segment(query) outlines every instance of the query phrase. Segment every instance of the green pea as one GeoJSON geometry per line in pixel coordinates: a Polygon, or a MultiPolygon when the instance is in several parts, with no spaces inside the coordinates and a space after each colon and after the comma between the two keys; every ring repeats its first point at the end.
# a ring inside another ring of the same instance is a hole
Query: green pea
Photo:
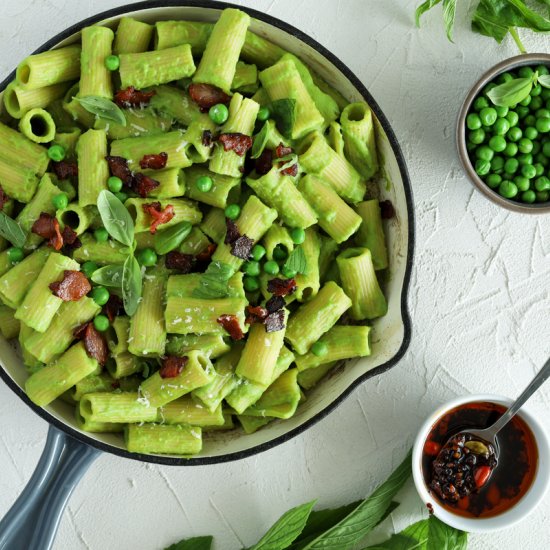
{"type": "Polygon", "coordinates": [[[522,138],[518,143],[518,150],[522,153],[526,154],[531,152],[533,148],[533,144],[531,140],[526,138],[522,138]]]}
{"type": "Polygon", "coordinates": [[[507,133],[510,129],[510,124],[506,118],[498,118],[493,127],[494,134],[501,136],[503,136],[507,134],[507,133]]]}
{"type": "Polygon", "coordinates": [[[240,214],[241,209],[239,205],[237,204],[231,204],[226,207],[224,212],[226,217],[232,220],[234,220],[238,218],[240,214]]]}
{"type": "Polygon", "coordinates": [[[530,109],[529,108],[524,106],[518,105],[516,108],[516,112],[518,115],[520,120],[524,119],[525,117],[529,115],[530,111],[530,109]]]}
{"type": "Polygon", "coordinates": [[[503,157],[495,155],[491,161],[491,170],[494,172],[498,173],[503,170],[504,164],[505,162],[503,157]]]}
{"type": "Polygon", "coordinates": [[[550,109],[546,108],[542,108],[542,109],[537,110],[535,114],[537,118],[550,118],[550,109]]]}
{"type": "Polygon", "coordinates": [[[543,164],[537,162],[533,165],[536,171],[536,176],[534,177],[538,177],[543,175],[545,171],[545,168],[543,164]]]}
{"type": "Polygon", "coordinates": [[[479,115],[476,113],[469,113],[466,119],[466,123],[467,127],[471,130],[476,130],[480,128],[482,124],[479,115]]]}
{"type": "Polygon", "coordinates": [[[504,106],[494,106],[495,111],[496,110],[498,117],[503,118],[501,117],[506,117],[509,111],[509,108],[504,106]]]}
{"type": "Polygon", "coordinates": [[[495,152],[501,152],[505,150],[507,144],[505,138],[501,135],[494,135],[489,141],[489,147],[495,152]]]}
{"type": "Polygon", "coordinates": [[[110,55],[105,58],[105,67],[110,71],[115,71],[119,68],[120,64],[120,60],[118,56],[114,55],[110,55]]]}
{"type": "Polygon", "coordinates": [[[110,322],[109,324],[109,319],[104,315],[99,314],[95,317],[93,322],[94,326],[97,330],[101,332],[105,332],[109,328],[110,322]]]}
{"type": "Polygon", "coordinates": [[[530,104],[532,100],[532,98],[529,94],[526,98],[519,102],[519,105],[526,107],[528,107],[530,104]]]}
{"type": "Polygon", "coordinates": [[[537,85],[533,87],[530,93],[531,97],[535,98],[536,97],[540,96],[542,92],[542,86],[539,84],[537,84],[537,85]]]}
{"type": "Polygon", "coordinates": [[[290,231],[290,235],[292,240],[294,244],[301,244],[305,241],[305,237],[306,237],[304,229],[300,228],[294,228],[290,231]]]}
{"type": "Polygon", "coordinates": [[[517,125],[519,121],[519,117],[517,113],[514,111],[509,111],[507,115],[506,114],[506,118],[510,124],[511,128],[517,125]]]}
{"type": "Polygon", "coordinates": [[[251,255],[253,259],[253,260],[258,261],[262,259],[265,255],[266,253],[266,249],[261,245],[257,244],[252,248],[251,255]]]}
{"type": "Polygon", "coordinates": [[[244,289],[248,292],[253,292],[259,289],[260,287],[260,283],[258,278],[257,277],[249,276],[245,276],[243,279],[243,283],[244,289]]]}
{"type": "Polygon", "coordinates": [[[54,207],[58,210],[60,210],[65,209],[68,205],[69,200],[68,199],[68,195],[65,193],[60,193],[58,194],[53,196],[52,199],[52,203],[54,207]]]}
{"type": "Polygon", "coordinates": [[[545,169],[550,163],[550,159],[547,157],[542,153],[538,153],[535,158],[536,163],[542,165],[545,169]]]}
{"type": "Polygon", "coordinates": [[[513,157],[517,154],[518,150],[518,146],[514,143],[508,143],[505,150],[503,152],[504,155],[509,157],[513,157]]]}
{"type": "Polygon", "coordinates": [[[518,73],[519,77],[524,78],[530,78],[532,77],[534,73],[533,69],[529,66],[523,66],[518,69],[518,73]]]}
{"type": "Polygon", "coordinates": [[[491,167],[490,162],[487,160],[482,159],[478,159],[475,164],[475,170],[478,175],[481,176],[487,175],[490,171],[491,167]]]}
{"type": "Polygon", "coordinates": [[[209,110],[209,115],[211,119],[215,124],[220,125],[224,124],[228,120],[229,113],[228,109],[226,105],[220,103],[212,106],[209,110]]]}
{"type": "Polygon", "coordinates": [[[514,77],[511,73],[507,72],[504,72],[497,77],[496,81],[500,84],[502,84],[510,81],[514,79],[514,77]]]}
{"type": "Polygon", "coordinates": [[[10,262],[10,263],[14,264],[18,263],[23,260],[24,256],[24,251],[22,248],[18,247],[12,247],[7,250],[7,255],[10,262]]]}
{"type": "Polygon", "coordinates": [[[284,249],[281,245],[277,245],[273,251],[273,258],[278,261],[283,261],[287,259],[288,257],[288,253],[285,246],[285,248],[284,249]]]}
{"type": "Polygon", "coordinates": [[[506,137],[509,141],[516,142],[520,140],[522,138],[523,134],[522,130],[518,127],[516,126],[512,126],[508,132],[507,131],[506,137]]]}
{"type": "MultiPolygon", "coordinates": [[[[52,160],[56,162],[60,162],[64,159],[66,154],[65,150],[62,146],[58,145],[53,145],[49,147],[47,151],[48,157],[52,160]]],[[[481,126],[481,122],[480,120],[480,124],[481,126]]]]}
{"type": "Polygon", "coordinates": [[[257,119],[257,120],[264,121],[268,120],[271,114],[269,108],[265,106],[263,106],[258,110],[257,119]]]}
{"type": "Polygon", "coordinates": [[[116,193],[120,192],[123,186],[123,182],[120,178],[115,176],[111,176],[110,178],[109,176],[107,183],[108,187],[111,192],[116,193]]]}
{"type": "Polygon", "coordinates": [[[544,102],[543,101],[541,97],[537,96],[538,97],[533,97],[533,98],[530,105],[530,110],[535,111],[543,107],[544,102]]]}
{"type": "Polygon", "coordinates": [[[491,107],[486,107],[480,111],[480,117],[482,124],[489,126],[493,125],[497,119],[497,113],[495,109],[491,107]]]}
{"type": "Polygon", "coordinates": [[[513,174],[518,170],[519,164],[518,160],[514,158],[510,158],[506,160],[504,167],[504,172],[508,174],[513,174]]]}
{"type": "Polygon", "coordinates": [[[317,341],[312,345],[310,349],[313,354],[320,357],[327,355],[328,351],[328,346],[325,342],[319,341],[317,341]]]}
{"type": "Polygon", "coordinates": [[[541,151],[542,147],[541,143],[537,140],[535,141],[533,141],[533,148],[531,152],[534,155],[538,154],[541,151]]]}
{"type": "Polygon", "coordinates": [[[94,232],[94,236],[97,242],[104,242],[108,241],[109,237],[109,234],[107,230],[103,227],[99,228],[97,228],[94,232]]]}
{"type": "Polygon", "coordinates": [[[491,161],[494,155],[494,151],[488,146],[482,145],[482,146],[478,147],[475,154],[476,158],[484,160],[491,161]]]}
{"type": "Polygon", "coordinates": [[[282,273],[283,274],[285,278],[293,278],[297,275],[297,271],[283,266],[282,273]]]}
{"type": "Polygon", "coordinates": [[[488,108],[490,104],[489,105],[489,101],[484,97],[480,96],[475,99],[475,100],[473,104],[473,108],[478,112],[485,108],[488,108]]]}
{"type": "Polygon", "coordinates": [[[536,199],[536,195],[534,191],[530,190],[526,190],[528,191],[523,192],[521,196],[521,201],[530,204],[534,203],[536,199]]]}
{"type": "Polygon", "coordinates": [[[550,131],[550,118],[538,118],[536,122],[536,129],[541,133],[549,133],[550,131]]]}
{"type": "Polygon", "coordinates": [[[546,202],[550,199],[550,192],[546,191],[541,191],[543,192],[536,192],[536,202],[541,202],[539,203],[546,202]]]}
{"type": "Polygon", "coordinates": [[[550,98],[550,89],[546,88],[543,88],[541,95],[541,97],[543,100],[544,101],[548,101],[550,98]]]}
{"type": "Polygon", "coordinates": [[[476,149],[477,145],[473,143],[469,142],[467,142],[466,147],[467,151],[471,153],[476,149]]]}
{"type": "Polygon", "coordinates": [[[477,129],[470,132],[469,131],[468,138],[471,143],[477,144],[481,144],[484,142],[486,134],[484,130],[481,128],[477,129]]]}
{"type": "Polygon", "coordinates": [[[108,301],[110,296],[109,292],[104,286],[98,286],[93,289],[91,293],[91,297],[95,303],[101,306],[105,305],[108,301]]]}
{"type": "Polygon", "coordinates": [[[128,198],[128,195],[124,192],[115,192],[114,194],[120,201],[124,203],[128,198]]]}
{"type": "Polygon", "coordinates": [[[493,173],[488,175],[485,181],[488,186],[493,189],[499,186],[502,180],[502,177],[497,174],[493,173]]]}
{"type": "Polygon", "coordinates": [[[251,260],[244,263],[243,268],[244,273],[245,273],[250,276],[258,276],[260,273],[260,265],[258,261],[251,260]]]}
{"type": "Polygon", "coordinates": [[[536,170],[534,166],[532,165],[526,164],[521,167],[521,174],[525,177],[529,179],[533,179],[536,175],[536,170]]]}
{"type": "Polygon", "coordinates": [[[279,266],[276,261],[272,260],[268,260],[263,266],[263,269],[265,273],[272,275],[275,275],[279,273],[279,266]]]}
{"type": "Polygon", "coordinates": [[[542,192],[543,191],[549,191],[550,189],[550,180],[549,178],[545,176],[540,176],[542,177],[538,177],[535,181],[535,187],[536,191],[542,192]]]}
{"type": "Polygon", "coordinates": [[[211,177],[205,175],[197,178],[195,184],[198,190],[205,193],[210,191],[211,190],[213,185],[213,181],[211,177]]]}
{"type": "Polygon", "coordinates": [[[525,191],[529,189],[530,187],[530,180],[527,178],[523,176],[515,176],[513,180],[517,187],[519,191],[525,191]]]}
{"type": "Polygon", "coordinates": [[[142,265],[147,267],[151,267],[157,264],[158,258],[156,252],[151,248],[144,248],[138,253],[137,258],[138,262],[142,265]]]}
{"type": "Polygon", "coordinates": [[[482,129],[488,134],[492,133],[493,129],[493,127],[488,125],[482,124],[482,129]]]}
{"type": "Polygon", "coordinates": [[[542,151],[544,155],[545,156],[549,158],[550,158],[550,141],[548,141],[543,144],[543,146],[542,151]]]}
{"type": "Polygon", "coordinates": [[[85,261],[81,266],[81,270],[87,278],[91,278],[92,274],[98,269],[98,265],[95,262],[91,261],[85,261]]]}
{"type": "Polygon", "coordinates": [[[524,133],[525,138],[532,140],[536,139],[538,135],[538,132],[535,127],[530,126],[525,128],[524,133]]]}
{"type": "Polygon", "coordinates": [[[525,127],[534,126],[535,126],[536,121],[536,117],[533,115],[531,114],[529,115],[523,119],[523,124],[525,127]]]}
{"type": "Polygon", "coordinates": [[[518,192],[518,188],[513,182],[507,181],[503,181],[500,185],[498,189],[498,193],[502,196],[506,198],[510,199],[516,196],[518,192]]]}
{"type": "Polygon", "coordinates": [[[498,85],[494,82],[491,82],[488,84],[483,88],[482,92],[484,95],[488,95],[489,92],[497,86],[498,85]]]}
{"type": "Polygon", "coordinates": [[[533,162],[533,158],[532,154],[528,153],[530,154],[523,154],[516,156],[520,166],[521,165],[522,166],[526,164],[532,164],[533,162]]]}
{"type": "Polygon", "coordinates": [[[538,73],[540,75],[546,75],[550,74],[549,68],[545,65],[538,65],[535,69],[538,73]]]}

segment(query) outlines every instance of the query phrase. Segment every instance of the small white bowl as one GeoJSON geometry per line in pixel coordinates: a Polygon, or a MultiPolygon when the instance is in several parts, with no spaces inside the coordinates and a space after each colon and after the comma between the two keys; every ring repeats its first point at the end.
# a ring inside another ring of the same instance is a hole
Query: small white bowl
{"type": "Polygon", "coordinates": [[[535,509],[544,496],[550,484],[550,444],[545,430],[540,422],[531,414],[523,409],[518,413],[532,431],[538,448],[538,465],[532,485],[523,497],[511,508],[500,515],[484,518],[469,518],[455,514],[441,506],[438,502],[430,493],[426,485],[422,471],[422,457],[424,445],[431,430],[435,423],[450,410],[467,403],[476,402],[492,402],[506,406],[510,406],[514,400],[500,396],[484,394],[459,397],[446,403],[437,408],[427,419],[419,431],[414,444],[412,458],[412,467],[414,482],[420,497],[427,506],[432,509],[435,516],[445,523],[455,528],[468,532],[484,533],[508,528],[522,520],[535,509]]]}

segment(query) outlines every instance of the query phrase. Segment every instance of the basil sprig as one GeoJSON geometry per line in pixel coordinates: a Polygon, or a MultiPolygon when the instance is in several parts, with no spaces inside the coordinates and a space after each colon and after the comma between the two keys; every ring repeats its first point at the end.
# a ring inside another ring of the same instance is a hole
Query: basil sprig
{"type": "Polygon", "coordinates": [[[301,246],[297,246],[291,253],[285,263],[283,268],[302,274],[307,274],[307,263],[303,249],[301,246]]]}
{"type": "Polygon", "coordinates": [[[164,255],[176,249],[185,240],[192,230],[192,226],[189,222],[183,221],[168,228],[161,232],[154,233],[154,247],[157,254],[164,255]]]}
{"type": "Polygon", "coordinates": [[[105,286],[107,287],[122,288],[123,272],[123,265],[108,265],[94,271],[91,277],[92,281],[99,285],[105,286]]]}
{"type": "Polygon", "coordinates": [[[122,110],[112,101],[104,97],[89,95],[91,96],[78,97],[74,96],[73,98],[87,111],[96,116],[108,122],[113,122],[126,127],[126,118],[122,110]]]}
{"type": "Polygon", "coordinates": [[[200,536],[178,542],[168,547],[166,550],[211,550],[212,546],[213,538],[212,536],[200,536]]]}
{"type": "Polygon", "coordinates": [[[222,298],[228,296],[229,292],[228,282],[235,271],[229,265],[215,261],[209,264],[206,270],[200,277],[199,284],[193,291],[192,295],[198,298],[211,299],[222,298]]]}
{"type": "Polygon", "coordinates": [[[123,266],[122,281],[122,288],[124,309],[129,316],[134,315],[137,310],[141,298],[142,288],[142,275],[140,266],[132,252],[126,259],[123,266]]]}
{"type": "Polygon", "coordinates": [[[99,195],[97,205],[103,224],[105,228],[111,236],[114,239],[126,246],[132,246],[134,239],[134,223],[128,211],[122,202],[110,191],[102,190],[99,195]]]}
{"type": "Polygon", "coordinates": [[[286,98],[273,101],[268,106],[272,118],[275,122],[282,135],[287,138],[291,138],[296,119],[296,100],[294,99],[286,98]]]}
{"type": "Polygon", "coordinates": [[[491,89],[487,94],[492,103],[498,106],[508,107],[512,107],[519,103],[528,97],[531,92],[532,88],[538,84],[545,87],[550,88],[550,75],[539,75],[536,70],[532,76],[512,79],[491,89]]]}
{"type": "Polygon", "coordinates": [[[27,236],[25,232],[17,222],[3,212],[0,212],[0,236],[7,240],[16,247],[23,247],[25,243],[27,236]]]}
{"type": "Polygon", "coordinates": [[[266,121],[259,132],[255,135],[253,139],[253,143],[251,151],[251,158],[256,159],[260,157],[264,150],[267,144],[269,136],[269,125],[268,121],[266,121]]]}

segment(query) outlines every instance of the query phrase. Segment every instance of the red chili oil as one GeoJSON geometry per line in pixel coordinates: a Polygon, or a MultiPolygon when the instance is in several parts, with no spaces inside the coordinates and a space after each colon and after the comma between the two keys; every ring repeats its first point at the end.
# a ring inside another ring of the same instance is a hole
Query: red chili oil
{"type": "MultiPolygon", "coordinates": [[[[497,437],[500,449],[497,465],[488,481],[477,490],[461,498],[455,503],[441,500],[433,491],[429,491],[434,499],[442,506],[453,513],[466,517],[481,518],[499,515],[513,507],[525,494],[531,486],[537,470],[538,458],[537,445],[532,431],[520,416],[516,415],[499,433],[497,437]]],[[[422,459],[422,469],[425,482],[429,489],[432,478],[432,465],[439,451],[451,437],[461,431],[476,428],[482,429],[491,426],[507,409],[501,405],[490,402],[473,402],[462,405],[451,410],[439,419],[432,428],[425,443],[422,459]]]]}

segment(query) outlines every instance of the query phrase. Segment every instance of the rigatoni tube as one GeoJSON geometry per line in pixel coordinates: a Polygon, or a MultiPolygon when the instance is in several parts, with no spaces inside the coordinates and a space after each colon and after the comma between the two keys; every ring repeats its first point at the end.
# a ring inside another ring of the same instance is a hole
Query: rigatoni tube
{"type": "Polygon", "coordinates": [[[105,58],[112,54],[112,44],[114,37],[113,31],[109,28],[96,25],[83,28],[81,34],[82,44],[80,82],[79,97],[96,96],[112,99],[113,95],[113,91],[111,79],[111,73],[105,66],[105,58]]]}
{"type": "Polygon", "coordinates": [[[8,340],[17,337],[19,333],[20,329],[20,322],[14,317],[15,311],[7,306],[0,305],[0,332],[3,337],[8,340]]]}
{"type": "Polygon", "coordinates": [[[94,422],[126,423],[129,422],[151,422],[156,420],[157,416],[157,408],[147,402],[147,400],[140,396],[138,392],[124,392],[118,393],[104,392],[86,393],[80,400],[80,414],[85,418],[94,422]]]}
{"type": "Polygon", "coordinates": [[[125,430],[125,440],[128,451],[138,453],[150,454],[155,453],[161,454],[192,455],[198,454],[202,448],[202,435],[201,428],[196,426],[151,424],[130,424],[125,430]]]}
{"type": "Polygon", "coordinates": [[[369,249],[371,253],[373,263],[375,270],[387,269],[388,265],[388,256],[379,202],[376,198],[358,204],[355,208],[357,212],[362,218],[362,223],[356,236],[355,240],[358,245],[369,249]]]}
{"type": "Polygon", "coordinates": [[[33,108],[23,115],[19,123],[19,129],[22,134],[35,143],[46,143],[50,142],[54,139],[56,131],[56,126],[54,121],[50,114],[45,110],[41,108],[33,108]]]}
{"type": "Polygon", "coordinates": [[[107,154],[107,137],[104,130],[93,130],[91,129],[80,136],[76,148],[78,160],[78,202],[80,206],[96,205],[100,191],[107,189],[107,180],[109,176],[109,169],[105,157],[107,154]]]}
{"type": "Polygon", "coordinates": [[[116,264],[123,264],[128,255],[128,248],[117,242],[111,239],[105,242],[98,242],[90,233],[84,233],[80,238],[82,246],[74,250],[73,255],[74,259],[81,263],[88,261],[92,261],[101,265],[116,264]]]}
{"type": "MultiPolygon", "coordinates": [[[[196,204],[186,199],[169,199],[165,198],[158,201],[161,205],[161,209],[166,208],[169,204],[173,207],[175,216],[170,220],[159,226],[158,232],[160,233],[164,230],[178,223],[185,221],[191,224],[196,224],[200,222],[202,218],[202,213],[196,204]]],[[[157,201],[153,199],[130,198],[126,201],[125,205],[133,219],[136,233],[149,231],[153,220],[151,216],[143,210],[143,206],[157,201]]]]}
{"type": "Polygon", "coordinates": [[[193,426],[205,427],[212,426],[220,426],[225,423],[221,405],[219,405],[211,411],[207,409],[199,403],[194,400],[191,396],[187,395],[164,405],[158,412],[158,421],[168,424],[185,424],[193,426]]]}
{"type": "Polygon", "coordinates": [[[6,110],[12,117],[19,119],[30,110],[34,108],[44,108],[57,99],[63,96],[68,87],[67,83],[62,83],[31,90],[25,89],[15,81],[8,85],[4,93],[3,100],[6,110]]]}
{"type": "Polygon", "coordinates": [[[199,165],[194,165],[184,171],[186,182],[186,195],[190,198],[218,208],[225,208],[228,203],[228,198],[237,191],[240,184],[240,178],[218,174],[210,171],[207,167],[199,165]],[[210,177],[213,183],[212,188],[208,191],[200,191],[197,187],[196,183],[199,177],[210,177]]]}
{"type": "Polygon", "coordinates": [[[122,17],[119,21],[113,45],[113,53],[117,55],[128,53],[137,53],[147,51],[153,34],[154,27],[147,23],[128,17],[122,17]]]}
{"type": "MultiPolygon", "coordinates": [[[[19,132],[11,128],[0,122],[0,142],[2,146],[0,150],[0,161],[10,164],[16,164],[39,176],[43,175],[47,168],[50,160],[49,159],[46,148],[29,140],[19,132]]],[[[2,185],[5,185],[2,177],[2,185]]]]}
{"type": "Polygon", "coordinates": [[[2,187],[8,196],[21,202],[26,203],[31,200],[36,190],[39,180],[32,169],[23,166],[11,159],[2,158],[2,153],[0,153],[0,179],[2,187]]]}
{"type": "Polygon", "coordinates": [[[192,350],[201,350],[207,354],[211,359],[215,359],[229,352],[232,348],[225,341],[222,334],[204,334],[202,335],[192,334],[186,335],[169,335],[166,345],[166,354],[170,355],[183,356],[192,350]]]}

